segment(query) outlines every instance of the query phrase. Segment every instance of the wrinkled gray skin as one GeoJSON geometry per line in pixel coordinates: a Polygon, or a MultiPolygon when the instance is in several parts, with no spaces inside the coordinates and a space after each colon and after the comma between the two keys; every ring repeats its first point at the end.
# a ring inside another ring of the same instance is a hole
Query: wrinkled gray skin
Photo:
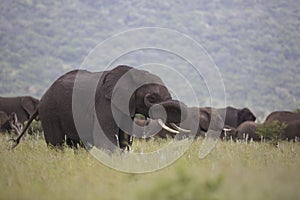
{"type": "MultiPolygon", "coordinates": [[[[186,116],[186,107],[184,104],[172,99],[170,93],[159,77],[146,71],[134,69],[134,68],[122,65],[108,71],[100,72],[91,72],[84,70],[75,70],[65,74],[56,80],[46,92],[41,99],[38,111],[44,132],[46,143],[55,146],[61,146],[65,141],[65,136],[67,139],[67,144],[71,146],[77,146],[77,144],[82,142],[87,148],[94,146],[105,149],[109,151],[114,151],[117,146],[123,149],[129,149],[132,143],[132,138],[119,127],[114,119],[112,112],[112,107],[118,112],[117,115],[123,121],[128,120],[128,117],[119,106],[124,106],[129,110],[131,123],[135,115],[139,113],[145,116],[155,118],[160,116],[159,112],[149,114],[150,107],[154,105],[160,105],[165,108],[167,115],[166,121],[178,123],[181,121],[180,114],[186,116]],[[157,84],[146,84],[137,89],[130,98],[129,105],[115,105],[112,101],[113,91],[118,93],[114,96],[119,96],[121,100],[135,84],[144,83],[145,80],[154,82],[157,84]],[[77,104],[73,106],[78,112],[73,114],[72,108],[72,94],[75,90],[78,97],[77,104]],[[131,70],[132,73],[125,81],[122,85],[115,86],[122,76],[131,70]],[[99,123],[105,135],[104,135],[94,127],[99,123]],[[81,123],[80,126],[75,127],[74,118],[81,123]],[[95,105],[91,105],[90,100],[95,98],[95,105]],[[91,91],[95,87],[96,91],[91,94],[87,91],[91,91]],[[92,114],[95,107],[96,116],[92,114]],[[75,78],[77,82],[74,87],[75,78]],[[81,133],[80,137],[78,133],[81,133]]],[[[19,143],[19,138],[14,141],[19,143]]],[[[132,130],[125,130],[131,133],[132,130]]],[[[24,131],[28,128],[26,126],[24,131]]],[[[129,129],[133,127],[126,127],[129,129]]]]}
{"type": "Polygon", "coordinates": [[[283,133],[280,134],[279,138],[283,140],[287,140],[299,141],[300,137],[300,120],[294,120],[288,123],[286,128],[284,129],[283,133]],[[297,140],[296,139],[297,136],[297,140]]]}
{"type": "Polygon", "coordinates": [[[261,141],[261,136],[256,133],[257,127],[261,126],[261,125],[256,123],[252,121],[246,121],[239,125],[239,126],[236,130],[236,139],[240,140],[244,140],[245,139],[249,140],[253,139],[253,141],[261,141]]]}
{"type": "Polygon", "coordinates": [[[0,97],[0,110],[4,112],[8,115],[9,115],[14,112],[17,116],[18,117],[18,121],[24,125],[24,122],[29,120],[29,119],[37,109],[39,102],[39,100],[34,98],[30,96],[21,96],[19,97],[0,97]]]}

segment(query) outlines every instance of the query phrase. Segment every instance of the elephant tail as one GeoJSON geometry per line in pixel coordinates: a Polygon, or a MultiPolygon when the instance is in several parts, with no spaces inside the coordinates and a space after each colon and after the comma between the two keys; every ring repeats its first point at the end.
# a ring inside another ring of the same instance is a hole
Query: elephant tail
{"type": "Polygon", "coordinates": [[[12,141],[12,146],[11,144],[10,149],[14,149],[19,143],[21,139],[26,132],[27,130],[30,126],[32,122],[36,117],[37,119],[38,113],[39,115],[38,110],[38,108],[37,108],[30,117],[26,125],[19,136],[15,139],[11,139],[8,141],[12,141]]]}

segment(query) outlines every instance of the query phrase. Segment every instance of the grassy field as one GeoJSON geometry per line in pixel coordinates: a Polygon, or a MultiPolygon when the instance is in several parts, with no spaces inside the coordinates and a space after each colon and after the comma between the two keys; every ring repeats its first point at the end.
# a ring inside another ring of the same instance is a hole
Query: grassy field
{"type": "MultiPolygon", "coordinates": [[[[173,164],[159,171],[143,174],[131,174],[119,172],[103,165],[85,150],[81,149],[76,153],[71,149],[67,149],[63,152],[47,148],[43,139],[25,139],[14,151],[8,151],[6,142],[7,136],[0,136],[0,199],[110,199],[114,200],[121,199],[142,199],[146,200],[154,199],[161,200],[170,199],[174,200],[195,199],[207,200],[212,199],[252,199],[300,199],[300,192],[299,188],[300,182],[300,143],[281,142],[278,148],[266,143],[240,143],[219,141],[213,151],[204,159],[200,160],[198,154],[203,139],[195,141],[183,156],[173,164]]],[[[133,148],[141,147],[141,145],[157,147],[162,143],[156,141],[144,142],[138,141],[133,148]]]]}

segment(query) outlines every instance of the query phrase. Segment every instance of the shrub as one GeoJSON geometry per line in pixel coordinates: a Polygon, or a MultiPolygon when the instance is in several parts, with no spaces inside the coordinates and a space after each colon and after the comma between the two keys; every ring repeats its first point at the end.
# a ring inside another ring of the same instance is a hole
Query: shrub
{"type": "Polygon", "coordinates": [[[278,143],[279,135],[283,132],[287,125],[285,124],[287,123],[282,123],[277,120],[271,122],[263,124],[263,125],[257,128],[256,133],[261,136],[262,136],[266,139],[272,141],[270,142],[277,145],[278,143]]]}

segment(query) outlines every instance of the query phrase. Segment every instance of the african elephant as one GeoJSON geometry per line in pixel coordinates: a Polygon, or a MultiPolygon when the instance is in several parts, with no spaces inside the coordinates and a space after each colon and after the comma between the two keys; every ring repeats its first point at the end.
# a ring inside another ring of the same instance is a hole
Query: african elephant
{"type": "Polygon", "coordinates": [[[20,133],[22,130],[23,126],[18,120],[16,113],[10,113],[9,117],[6,113],[7,112],[0,111],[0,132],[4,133],[6,132],[11,133],[11,130],[15,130],[17,134],[21,134],[20,133]]]}
{"type": "Polygon", "coordinates": [[[271,113],[267,116],[267,117],[265,121],[265,123],[271,122],[277,120],[278,120],[278,121],[283,123],[283,122],[288,124],[290,122],[296,120],[300,120],[300,113],[288,111],[276,111],[271,113]]]}
{"type": "Polygon", "coordinates": [[[256,133],[257,128],[262,125],[260,124],[258,124],[252,121],[246,121],[241,124],[240,124],[236,130],[236,139],[240,140],[244,140],[244,139],[248,140],[253,139],[253,141],[261,141],[261,136],[256,133]]]}
{"type": "Polygon", "coordinates": [[[283,140],[292,140],[296,141],[296,137],[297,137],[299,142],[300,134],[300,120],[293,120],[288,123],[286,127],[280,135],[279,138],[283,140]]]}
{"type": "Polygon", "coordinates": [[[13,112],[16,113],[17,117],[18,117],[18,121],[24,125],[24,122],[28,120],[29,120],[30,116],[34,113],[38,106],[39,102],[39,100],[30,96],[21,96],[17,97],[0,97],[0,110],[4,112],[8,115],[13,112]]]}
{"type": "MultiPolygon", "coordinates": [[[[123,149],[129,149],[132,143],[132,132],[134,116],[138,113],[150,118],[169,123],[170,122],[178,123],[186,118],[187,108],[184,104],[176,100],[173,100],[167,88],[159,77],[146,71],[140,70],[125,65],[121,65],[111,70],[100,72],[91,72],[84,70],[74,70],[63,75],[55,81],[42,97],[40,103],[38,110],[34,115],[39,115],[44,132],[46,143],[55,146],[61,146],[64,142],[66,137],[67,144],[71,146],[82,142],[85,147],[89,148],[94,146],[105,149],[109,151],[114,151],[116,147],[123,149]]],[[[22,133],[26,131],[30,123],[29,122],[22,133]]],[[[19,137],[15,141],[18,145],[20,138],[19,137]]]]}
{"type": "Polygon", "coordinates": [[[211,110],[215,110],[221,114],[222,112],[222,114],[226,112],[225,120],[225,124],[223,125],[227,125],[236,128],[242,123],[246,121],[254,121],[256,120],[256,116],[247,108],[244,108],[240,109],[229,106],[225,108],[216,108],[206,107],[206,109],[211,110]]]}

